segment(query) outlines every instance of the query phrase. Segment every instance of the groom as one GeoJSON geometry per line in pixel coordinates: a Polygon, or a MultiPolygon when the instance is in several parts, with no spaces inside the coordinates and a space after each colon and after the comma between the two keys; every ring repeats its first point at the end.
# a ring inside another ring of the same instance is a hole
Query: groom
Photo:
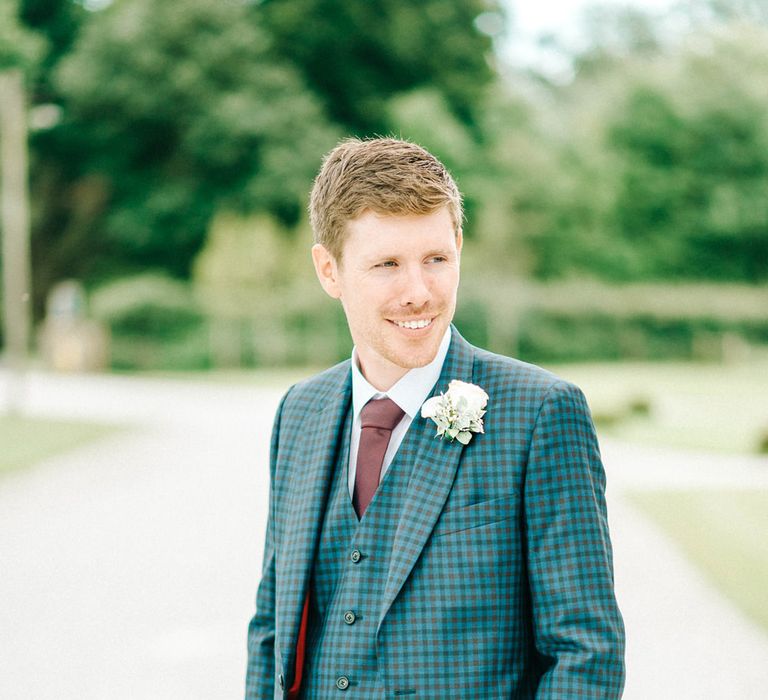
{"type": "Polygon", "coordinates": [[[392,139],[342,141],[326,158],[312,190],[313,262],[322,288],[342,303],[354,345],[351,359],[289,389],[279,405],[272,434],[270,504],[262,577],[248,637],[247,699],[296,698],[426,698],[437,700],[524,698],[620,698],[624,681],[622,620],[614,597],[611,547],[606,518],[605,477],[589,412],[580,389],[539,368],[471,346],[451,324],[455,309],[463,238],[461,194],[441,162],[419,146],[392,139]]]}

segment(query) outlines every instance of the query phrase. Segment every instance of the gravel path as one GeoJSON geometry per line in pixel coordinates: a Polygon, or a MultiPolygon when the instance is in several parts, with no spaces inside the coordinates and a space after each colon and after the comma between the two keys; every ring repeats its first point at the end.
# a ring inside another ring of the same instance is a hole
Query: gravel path
{"type": "MultiPolygon", "coordinates": [[[[86,418],[132,425],[131,429],[0,480],[0,699],[15,700],[227,700],[242,697],[246,625],[251,614],[261,555],[266,503],[268,436],[280,391],[197,382],[111,377],[64,377],[35,374],[27,382],[27,409],[34,415],[86,418]]],[[[628,629],[628,682],[625,698],[646,700],[761,699],[768,697],[768,637],[725,601],[682,557],[664,535],[632,509],[621,495],[625,489],[673,485],[768,485],[768,460],[694,455],[604,442],[603,449],[609,482],[609,508],[615,551],[617,592],[628,629]]],[[[0,373],[0,402],[8,377],[0,373]]]]}
{"type": "Polygon", "coordinates": [[[627,629],[627,683],[624,697],[628,700],[766,700],[768,694],[768,636],[716,590],[685,558],[663,532],[629,505],[621,494],[626,488],[751,487],[768,488],[768,459],[731,456],[713,456],[645,448],[603,440],[602,451],[609,481],[608,500],[609,516],[615,556],[616,591],[627,629]]]}

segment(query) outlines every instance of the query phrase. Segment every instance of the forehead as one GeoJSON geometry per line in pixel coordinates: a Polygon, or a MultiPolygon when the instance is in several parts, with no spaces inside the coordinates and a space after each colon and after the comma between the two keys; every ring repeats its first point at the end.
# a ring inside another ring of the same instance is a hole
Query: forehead
{"type": "Polygon", "coordinates": [[[358,217],[346,223],[347,233],[343,248],[343,256],[365,256],[381,254],[391,254],[426,248],[437,248],[454,247],[456,234],[449,208],[445,207],[428,214],[416,214],[396,215],[379,213],[368,209],[358,217]]]}

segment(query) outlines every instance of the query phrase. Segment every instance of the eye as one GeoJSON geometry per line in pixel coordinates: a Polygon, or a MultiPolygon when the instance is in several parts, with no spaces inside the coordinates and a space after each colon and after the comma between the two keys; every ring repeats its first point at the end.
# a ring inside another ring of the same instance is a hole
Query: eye
{"type": "Polygon", "coordinates": [[[437,255],[430,258],[430,262],[439,263],[445,262],[447,261],[447,257],[442,255],[437,255]]]}
{"type": "Polygon", "coordinates": [[[396,266],[397,264],[394,260],[389,260],[375,265],[375,267],[380,268],[392,268],[396,266]]]}

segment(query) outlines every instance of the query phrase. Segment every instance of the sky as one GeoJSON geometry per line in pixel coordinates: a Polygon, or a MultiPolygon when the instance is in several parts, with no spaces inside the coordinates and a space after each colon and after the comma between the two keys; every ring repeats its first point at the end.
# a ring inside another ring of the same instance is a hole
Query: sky
{"type": "Polygon", "coordinates": [[[582,10],[592,5],[630,6],[652,11],[666,9],[672,4],[670,0],[602,0],[598,2],[591,0],[540,0],[536,2],[521,0],[503,0],[514,22],[523,32],[534,34],[541,32],[557,30],[566,30],[572,25],[582,10]]]}
{"type": "Polygon", "coordinates": [[[537,46],[536,38],[544,34],[555,34],[563,37],[570,42],[578,42],[578,27],[580,14],[588,7],[594,5],[630,6],[653,12],[662,12],[672,6],[674,0],[502,0],[508,11],[511,27],[506,41],[502,42],[501,54],[512,63],[530,66],[549,72],[557,72],[565,68],[552,53],[537,46]]]}

